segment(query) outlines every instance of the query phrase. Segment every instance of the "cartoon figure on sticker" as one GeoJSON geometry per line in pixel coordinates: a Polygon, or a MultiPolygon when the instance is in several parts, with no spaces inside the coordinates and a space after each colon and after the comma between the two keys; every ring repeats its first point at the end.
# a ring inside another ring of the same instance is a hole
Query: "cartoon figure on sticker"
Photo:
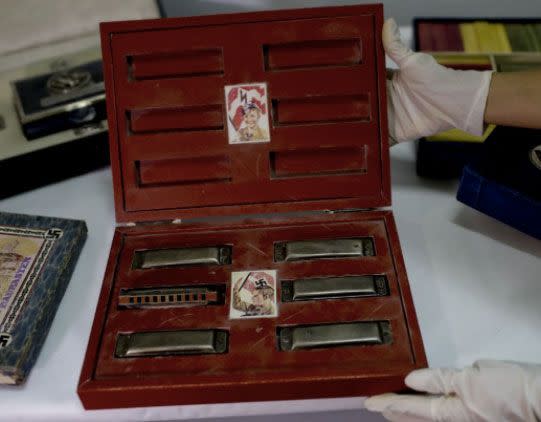
{"type": "Polygon", "coordinates": [[[265,83],[256,83],[254,84],[232,85],[225,87],[228,123],[228,135],[230,144],[254,143],[259,142],[270,142],[269,129],[269,124],[267,100],[267,88],[265,83]]]}
{"type": "Polygon", "coordinates": [[[231,283],[231,299],[230,318],[244,318],[273,317],[277,316],[276,283],[276,271],[272,270],[233,272],[231,283]]]}

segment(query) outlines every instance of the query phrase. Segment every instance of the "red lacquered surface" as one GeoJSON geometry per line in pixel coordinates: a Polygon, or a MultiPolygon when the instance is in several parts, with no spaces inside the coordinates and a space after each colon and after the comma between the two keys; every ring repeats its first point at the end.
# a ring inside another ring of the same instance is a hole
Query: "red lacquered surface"
{"type": "Polygon", "coordinates": [[[404,389],[403,377],[411,370],[427,364],[391,211],[366,211],[332,214],[318,212],[283,214],[290,211],[382,207],[390,204],[384,61],[380,37],[383,13],[380,5],[311,9],[103,24],[102,31],[116,212],[118,221],[152,221],[212,216],[204,222],[148,224],[117,228],[77,391],[86,409],[93,408],[272,400],[366,395],[404,389]],[[229,319],[231,271],[276,270],[280,297],[280,280],[350,275],[383,274],[389,279],[389,296],[281,303],[279,298],[276,318],[229,319]],[[114,357],[116,339],[119,333],[186,329],[221,329],[229,332],[229,348],[226,354],[123,359],[114,357]],[[277,327],[357,321],[390,321],[393,343],[285,352],[278,350],[277,327]],[[267,83],[271,142],[229,145],[223,86],[249,82],[267,83]],[[118,297],[121,289],[218,284],[225,286],[225,304],[205,307],[138,309],[118,309],[118,297]],[[372,236],[377,256],[352,259],[330,259],[275,263],[272,256],[275,241],[347,238],[372,236]],[[209,246],[230,244],[233,252],[231,265],[175,267],[145,270],[131,268],[135,250],[209,246]],[[249,218],[252,213],[265,213],[267,217],[249,218]]]}
{"type": "Polygon", "coordinates": [[[325,214],[258,221],[173,227],[169,225],[117,229],[80,382],[79,393],[86,408],[215,402],[285,399],[317,397],[363,395],[403,389],[403,377],[412,369],[427,365],[393,222],[390,212],[356,212],[341,214],[325,214]],[[282,303],[278,302],[278,317],[235,320],[229,319],[231,271],[276,269],[278,281],[313,277],[376,274],[385,274],[389,282],[390,296],[282,303]],[[217,328],[229,331],[229,351],[220,355],[180,356],[122,359],[113,357],[118,333],[146,331],[217,328]],[[277,347],[276,327],[351,321],[390,321],[393,340],[391,344],[282,352],[277,347]],[[211,283],[226,285],[226,302],[221,306],[139,310],[118,308],[119,289],[211,283]],[[278,241],[348,237],[373,237],[377,256],[348,259],[329,259],[274,263],[272,246],[278,241]],[[233,247],[232,264],[224,266],[195,266],[145,270],[131,268],[135,250],[156,249],[227,244],[233,247]]]}
{"type": "Polygon", "coordinates": [[[383,9],[378,5],[308,9],[231,15],[103,24],[101,28],[117,221],[161,220],[210,215],[244,215],[249,213],[323,209],[382,207],[390,204],[384,60],[380,37],[383,9]],[[229,144],[224,87],[229,84],[267,83],[271,142],[252,144],[229,144]]]}

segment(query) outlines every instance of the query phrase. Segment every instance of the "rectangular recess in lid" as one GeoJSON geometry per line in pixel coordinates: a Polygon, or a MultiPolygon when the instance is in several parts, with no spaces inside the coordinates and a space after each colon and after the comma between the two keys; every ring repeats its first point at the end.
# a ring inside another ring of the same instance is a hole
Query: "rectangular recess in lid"
{"type": "Polygon", "coordinates": [[[139,183],[141,187],[173,185],[184,185],[188,184],[230,182],[232,177],[230,157],[226,155],[220,155],[218,156],[210,156],[178,159],[146,160],[137,161],[136,165],[139,183]]]}
{"type": "Polygon", "coordinates": [[[214,48],[216,49],[201,49],[189,50],[178,52],[141,54],[127,56],[129,80],[143,80],[169,78],[178,78],[208,76],[222,76],[224,71],[222,49],[214,48]]]}
{"type": "Polygon", "coordinates": [[[360,94],[356,95],[322,96],[315,96],[302,98],[280,99],[272,99],[273,121],[274,126],[281,126],[301,124],[331,123],[338,122],[367,122],[371,120],[371,103],[369,94],[360,94]]]}
{"type": "Polygon", "coordinates": [[[337,39],[333,40],[320,40],[293,42],[278,44],[263,45],[263,51],[265,66],[265,70],[269,71],[305,68],[312,68],[332,66],[350,66],[362,63],[362,48],[360,39],[337,39]]]}
{"type": "Polygon", "coordinates": [[[219,103],[214,105],[187,106],[172,108],[152,108],[131,110],[127,111],[127,119],[129,123],[129,130],[133,133],[164,132],[165,131],[189,131],[212,130],[224,130],[222,107],[219,103]]]}
{"type": "Polygon", "coordinates": [[[362,146],[356,147],[345,147],[310,149],[283,151],[272,151],[270,154],[271,173],[273,178],[312,176],[331,174],[339,175],[350,174],[357,174],[366,172],[367,167],[366,158],[366,146],[362,146]]]}

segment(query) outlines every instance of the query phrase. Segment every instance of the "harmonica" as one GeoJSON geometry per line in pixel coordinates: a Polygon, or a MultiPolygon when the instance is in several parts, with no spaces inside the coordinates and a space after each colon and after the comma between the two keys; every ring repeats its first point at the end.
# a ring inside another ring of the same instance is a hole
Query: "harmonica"
{"type": "Polygon", "coordinates": [[[208,330],[189,330],[154,332],[145,332],[126,334],[121,334],[118,336],[115,350],[115,356],[119,358],[142,357],[178,355],[209,354],[219,354],[226,353],[228,348],[228,332],[224,330],[206,329],[208,330]]]}
{"type": "Polygon", "coordinates": [[[392,336],[389,321],[372,321],[370,322],[361,322],[330,324],[283,327],[278,328],[278,339],[279,349],[283,351],[292,351],[306,349],[368,345],[389,344],[392,340],[392,336]]]}
{"type": "Polygon", "coordinates": [[[374,246],[373,239],[368,237],[362,238],[336,239],[308,240],[306,241],[292,241],[275,243],[274,248],[274,259],[276,262],[326,258],[350,258],[364,256],[374,256],[374,246]]]}
{"type": "Polygon", "coordinates": [[[359,297],[384,296],[389,294],[388,285],[386,277],[382,275],[364,275],[362,276],[353,276],[335,277],[317,278],[293,280],[286,280],[282,282],[282,301],[285,302],[311,300],[342,298],[359,297]]]}
{"type": "Polygon", "coordinates": [[[146,288],[140,289],[121,289],[118,302],[119,307],[139,308],[142,307],[153,307],[176,306],[213,305],[223,303],[225,286],[214,285],[216,286],[180,287],[146,288]]]}
{"type": "Polygon", "coordinates": [[[188,265],[226,265],[231,264],[231,246],[216,246],[214,247],[180,248],[174,249],[144,250],[136,251],[132,265],[132,269],[146,269],[164,267],[188,265]]]}

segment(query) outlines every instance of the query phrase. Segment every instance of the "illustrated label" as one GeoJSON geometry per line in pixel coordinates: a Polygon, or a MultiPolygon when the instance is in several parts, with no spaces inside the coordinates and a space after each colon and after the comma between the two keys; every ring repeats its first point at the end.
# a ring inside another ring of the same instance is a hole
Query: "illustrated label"
{"type": "Polygon", "coordinates": [[[7,346],[11,339],[9,335],[28,298],[30,292],[41,272],[56,240],[62,236],[62,230],[54,228],[50,229],[34,229],[0,226],[0,332],[2,336],[0,340],[0,348],[7,346]]]}
{"type": "Polygon", "coordinates": [[[227,112],[227,116],[228,136],[229,144],[240,144],[251,143],[270,142],[269,119],[269,113],[267,95],[267,87],[266,83],[252,83],[248,84],[232,85],[225,86],[225,97],[227,112]]]}
{"type": "Polygon", "coordinates": [[[231,281],[230,319],[250,318],[273,317],[277,316],[276,272],[276,270],[256,270],[254,271],[248,271],[232,272],[231,281]]]}

